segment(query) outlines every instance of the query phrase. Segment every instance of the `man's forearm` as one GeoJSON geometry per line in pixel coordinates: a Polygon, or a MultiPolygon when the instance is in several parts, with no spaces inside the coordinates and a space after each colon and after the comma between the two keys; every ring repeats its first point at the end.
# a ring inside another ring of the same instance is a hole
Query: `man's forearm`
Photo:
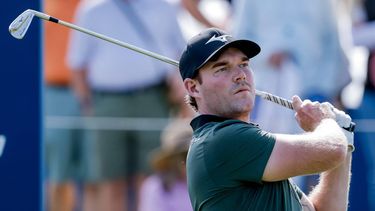
{"type": "Polygon", "coordinates": [[[309,198],[317,211],[342,211],[347,210],[348,200],[349,186],[351,174],[351,167],[352,153],[348,152],[346,159],[342,164],[335,168],[321,173],[319,183],[313,190],[310,194],[309,198]]]}

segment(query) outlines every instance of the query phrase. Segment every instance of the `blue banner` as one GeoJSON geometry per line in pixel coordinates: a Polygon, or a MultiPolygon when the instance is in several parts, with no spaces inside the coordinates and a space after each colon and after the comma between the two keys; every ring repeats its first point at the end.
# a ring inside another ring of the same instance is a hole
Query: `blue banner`
{"type": "Polygon", "coordinates": [[[31,9],[40,10],[41,5],[40,1],[20,0],[4,1],[0,8],[0,35],[1,51],[0,84],[0,135],[4,135],[6,139],[6,144],[0,159],[0,210],[9,211],[36,211],[43,210],[42,175],[41,157],[42,147],[41,96],[42,61],[41,56],[41,21],[35,17],[26,35],[22,40],[18,40],[12,37],[8,32],[8,26],[17,16],[27,9],[31,9]]]}

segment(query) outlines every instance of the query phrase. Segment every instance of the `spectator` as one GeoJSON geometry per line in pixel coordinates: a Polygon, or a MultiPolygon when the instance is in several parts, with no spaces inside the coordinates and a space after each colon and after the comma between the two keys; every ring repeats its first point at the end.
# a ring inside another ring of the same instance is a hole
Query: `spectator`
{"type": "Polygon", "coordinates": [[[187,189],[186,178],[185,161],[192,135],[192,131],[189,125],[189,121],[178,119],[168,125],[162,134],[161,140],[162,142],[161,147],[153,151],[151,158],[151,164],[155,172],[146,179],[143,184],[141,190],[139,211],[192,211],[187,189]]]}
{"type": "Polygon", "coordinates": [[[186,180],[185,161],[192,133],[189,123],[196,113],[186,104],[184,99],[187,94],[182,83],[180,75],[173,75],[169,79],[171,85],[176,92],[169,96],[169,100],[173,105],[172,115],[175,119],[165,127],[161,135],[162,146],[150,153],[150,163],[154,173],[146,178],[142,185],[140,195],[140,202],[139,211],[172,211],[176,210],[183,211],[188,211],[192,209],[188,195],[186,180]]]}
{"type": "MultiPolygon", "coordinates": [[[[80,165],[79,153],[81,149],[81,140],[82,131],[70,129],[52,128],[46,125],[44,137],[45,142],[46,176],[46,195],[47,209],[51,211],[74,211],[78,206],[78,195],[76,183],[79,175],[80,165]]],[[[66,53],[68,34],[68,30],[47,22],[44,26],[45,31],[44,42],[44,113],[45,117],[52,116],[79,116],[79,106],[70,88],[70,72],[63,59],[66,53]]],[[[67,21],[71,21],[73,17],[73,12],[79,0],[65,1],[59,1],[45,0],[44,4],[46,12],[67,21]]]]}
{"type": "MultiPolygon", "coordinates": [[[[298,1],[294,0],[280,1],[238,0],[234,2],[234,34],[240,37],[257,41],[263,46],[261,55],[252,62],[257,72],[255,73],[258,88],[289,99],[293,94],[299,94],[305,99],[334,102],[338,97],[342,89],[349,81],[348,63],[339,43],[337,24],[333,11],[332,2],[323,0],[313,1],[298,1]]],[[[281,107],[262,101],[258,101],[254,119],[267,129],[277,132],[296,132],[297,127],[292,119],[293,113],[280,112],[281,107]],[[285,119],[291,120],[285,123],[285,119]]]]}
{"type": "MultiPolygon", "coordinates": [[[[168,116],[169,108],[166,95],[167,78],[176,73],[169,65],[148,57],[75,31],[72,35],[68,57],[69,66],[73,69],[74,89],[81,105],[82,111],[87,115],[98,117],[142,117],[151,118],[168,116]]],[[[139,184],[145,173],[150,171],[147,167],[146,154],[152,149],[159,145],[159,133],[151,131],[100,131],[92,131],[92,140],[87,142],[87,171],[86,179],[87,187],[95,191],[86,198],[91,198],[95,203],[83,203],[87,210],[135,210],[137,188],[135,184],[139,184]]],[[[127,42],[142,48],[176,59],[183,47],[184,41],[177,23],[176,10],[164,0],[99,0],[97,1],[83,1],[77,11],[76,16],[76,24],[95,31],[127,42]]]]}

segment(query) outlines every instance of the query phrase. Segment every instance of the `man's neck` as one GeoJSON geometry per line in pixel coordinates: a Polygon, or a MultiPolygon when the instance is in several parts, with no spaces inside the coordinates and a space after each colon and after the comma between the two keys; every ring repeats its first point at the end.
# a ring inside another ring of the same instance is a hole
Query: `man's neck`
{"type": "Polygon", "coordinates": [[[213,115],[226,118],[231,119],[239,120],[245,122],[250,123],[250,115],[246,114],[238,115],[232,115],[220,114],[205,112],[199,112],[199,115],[213,115]]]}

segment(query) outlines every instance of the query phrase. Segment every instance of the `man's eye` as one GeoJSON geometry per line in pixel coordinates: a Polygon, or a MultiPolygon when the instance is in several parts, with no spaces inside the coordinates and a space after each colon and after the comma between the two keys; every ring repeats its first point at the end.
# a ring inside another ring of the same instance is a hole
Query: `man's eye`
{"type": "Polygon", "coordinates": [[[249,66],[248,63],[242,63],[244,64],[240,64],[239,67],[244,68],[249,66]]]}
{"type": "Polygon", "coordinates": [[[226,67],[222,67],[216,70],[218,71],[215,72],[222,72],[228,70],[228,68],[226,67]]]}

